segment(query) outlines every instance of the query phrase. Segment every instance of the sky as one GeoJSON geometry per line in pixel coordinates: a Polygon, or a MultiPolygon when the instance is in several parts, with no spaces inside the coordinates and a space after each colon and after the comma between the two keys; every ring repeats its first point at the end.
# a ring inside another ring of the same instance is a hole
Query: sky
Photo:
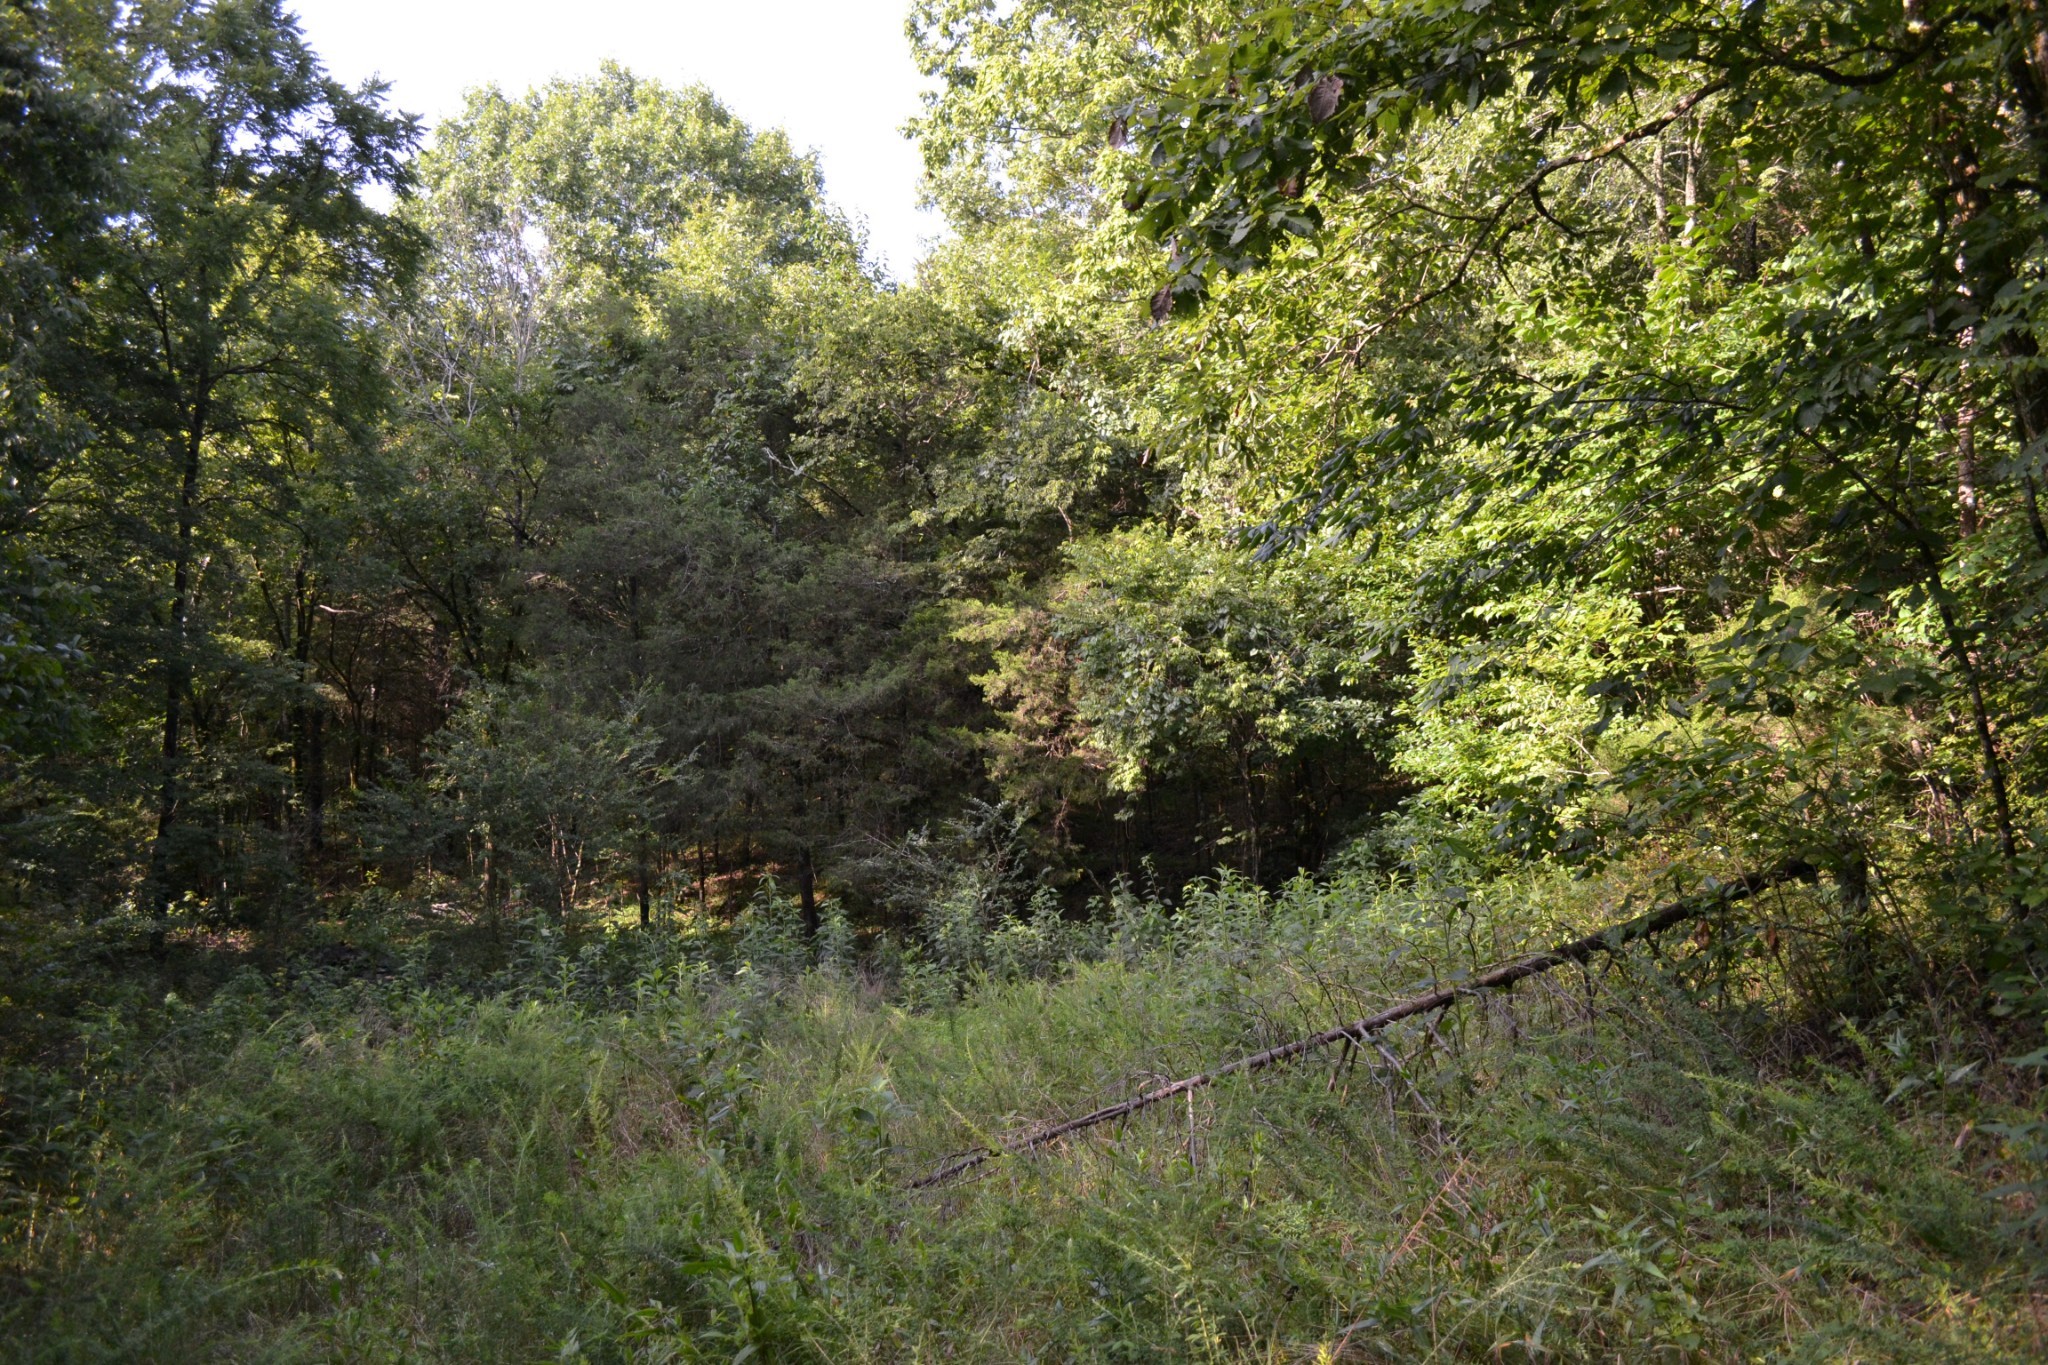
{"type": "Polygon", "coordinates": [[[910,0],[446,0],[289,0],[311,45],[334,75],[352,84],[375,75],[389,82],[393,104],[432,123],[459,110],[463,91],[489,82],[515,94],[558,76],[590,74],[607,58],[668,84],[702,83],[750,125],[785,128],[794,146],[819,152],[828,199],[868,224],[871,248],[898,278],[908,278],[926,240],[942,231],[938,216],[917,209],[920,157],[899,128],[918,111],[921,79],[910,58],[903,27],[910,0]]]}

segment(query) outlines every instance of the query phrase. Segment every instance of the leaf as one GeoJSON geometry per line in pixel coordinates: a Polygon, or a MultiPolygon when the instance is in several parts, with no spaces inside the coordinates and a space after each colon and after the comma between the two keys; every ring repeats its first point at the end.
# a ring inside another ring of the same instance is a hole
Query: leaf
{"type": "Polygon", "coordinates": [[[1160,287],[1152,296],[1150,302],[1150,317],[1155,326],[1164,324],[1172,314],[1174,300],[1173,286],[1170,282],[1160,287]]]}
{"type": "Polygon", "coordinates": [[[1312,122],[1320,124],[1328,121],[1335,115],[1345,87],[1343,79],[1333,73],[1324,76],[1314,84],[1308,95],[1307,108],[1312,122]]]}

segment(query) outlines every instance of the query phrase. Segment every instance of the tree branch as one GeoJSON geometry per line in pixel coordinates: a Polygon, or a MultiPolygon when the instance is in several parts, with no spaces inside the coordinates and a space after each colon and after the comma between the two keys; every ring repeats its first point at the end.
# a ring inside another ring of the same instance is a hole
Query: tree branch
{"type": "Polygon", "coordinates": [[[910,1190],[939,1186],[998,1157],[1029,1152],[1065,1136],[1118,1119],[1238,1073],[1256,1071],[1339,1042],[1363,1043],[1397,1021],[1446,1009],[1466,996],[1504,988],[1567,963],[1584,962],[1597,953],[1614,953],[1632,943],[1718,908],[1788,881],[1815,881],[1816,869],[1803,861],[1791,860],[1770,871],[1745,875],[1704,895],[1677,901],[1599,932],[1490,969],[1461,983],[1409,998],[1356,1021],[1253,1054],[1081,1116],[956,1157],[941,1168],[910,1183],[910,1190]]]}

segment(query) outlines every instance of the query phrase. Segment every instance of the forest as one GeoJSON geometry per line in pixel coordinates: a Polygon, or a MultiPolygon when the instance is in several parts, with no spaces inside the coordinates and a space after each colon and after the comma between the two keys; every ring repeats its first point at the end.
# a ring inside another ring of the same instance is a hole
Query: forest
{"type": "Polygon", "coordinates": [[[2017,0],[911,0],[903,36],[931,90],[910,128],[948,233],[900,279],[825,192],[818,157],[719,101],[613,64],[522,91],[484,85],[436,127],[328,73],[285,0],[0,0],[0,1336],[12,1361],[1973,1362],[2048,1358],[2048,3],[2017,0]]]}

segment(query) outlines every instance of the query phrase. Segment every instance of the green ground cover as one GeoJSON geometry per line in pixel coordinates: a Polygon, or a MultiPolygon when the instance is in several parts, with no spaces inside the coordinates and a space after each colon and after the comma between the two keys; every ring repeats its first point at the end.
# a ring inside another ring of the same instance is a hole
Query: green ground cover
{"type": "Polygon", "coordinates": [[[1834,1027],[1791,945],[1834,913],[1826,890],[1785,893],[1702,939],[1538,981],[1386,1037],[1386,1047],[1239,1078],[936,1191],[904,1189],[948,1153],[1341,1019],[1472,964],[1614,913],[1628,889],[1612,882],[1419,891],[1342,878],[1270,897],[1238,883],[1200,889],[1178,913],[1126,896],[1097,929],[1011,922],[970,972],[803,966],[787,907],[765,899],[723,940],[618,929],[504,970],[539,985],[456,984],[447,939],[384,937],[381,974],[236,971],[200,1000],[130,991],[79,1012],[66,1069],[17,1065],[8,1074],[4,1327],[19,1359],[456,1360],[2026,1360],[2043,1349],[2042,1296],[2027,1243],[2024,1142],[1993,1127],[2026,1118],[2025,1072],[1996,1063],[2000,1039],[1977,1025],[1834,1027]]]}

